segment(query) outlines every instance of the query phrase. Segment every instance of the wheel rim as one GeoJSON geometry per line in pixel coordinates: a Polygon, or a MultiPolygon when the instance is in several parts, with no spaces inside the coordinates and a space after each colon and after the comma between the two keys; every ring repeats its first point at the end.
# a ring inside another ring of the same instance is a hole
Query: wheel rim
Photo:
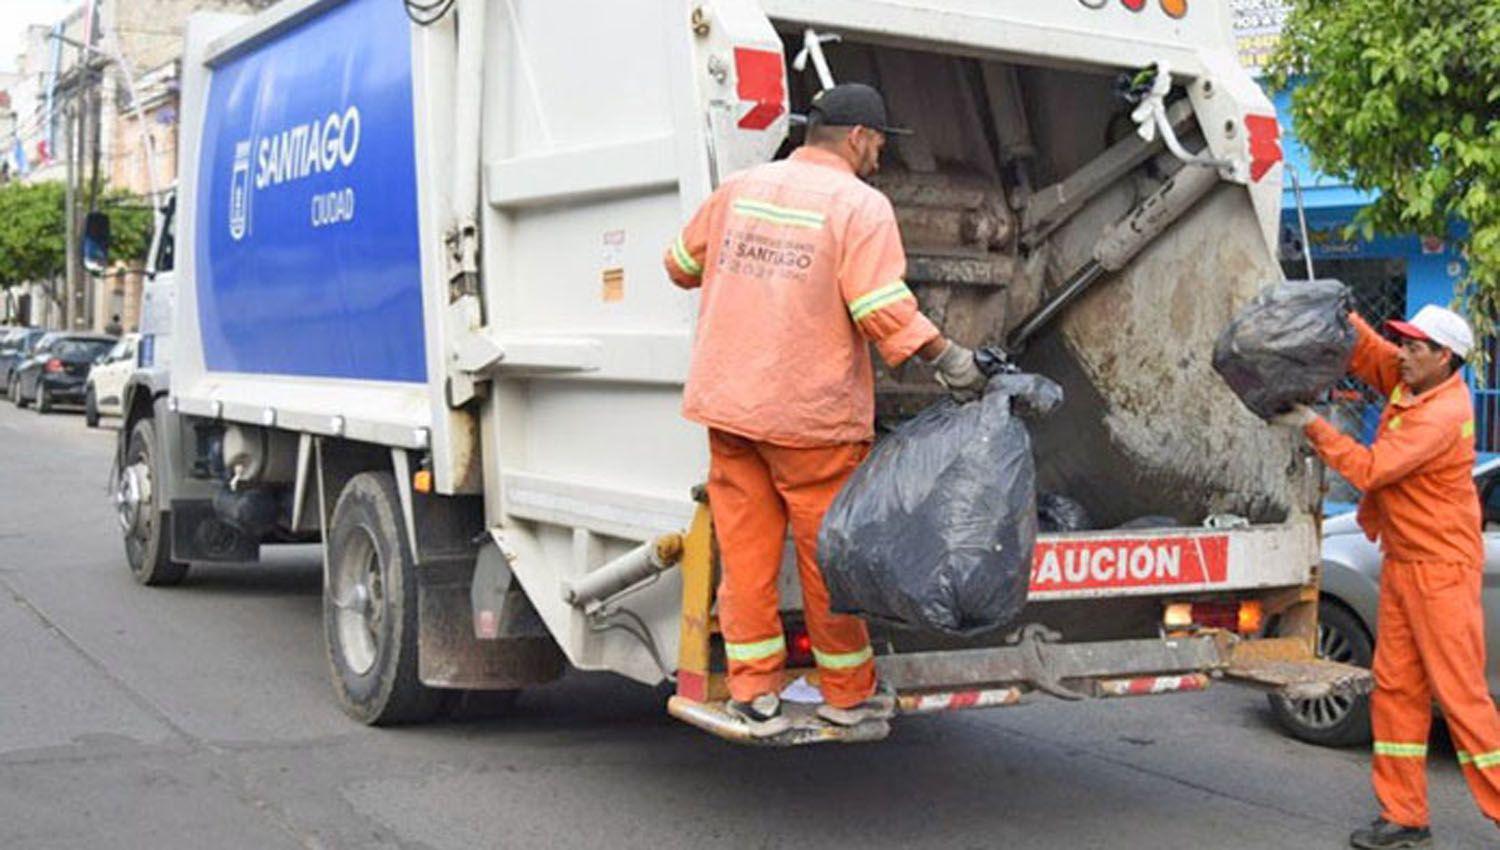
{"type": "Polygon", "coordinates": [[[122,531],[137,542],[144,543],[149,535],[149,505],[152,494],[152,484],[150,468],[144,461],[138,461],[121,470],[114,493],[115,506],[122,531]]]}
{"type": "MultiPolygon", "coordinates": [[[[1336,726],[1344,721],[1355,707],[1356,698],[1336,694],[1316,699],[1300,700],[1282,700],[1288,710],[1301,724],[1314,729],[1324,730],[1336,726]]],[[[1321,658],[1347,664],[1355,663],[1353,646],[1347,635],[1320,622],[1318,629],[1317,655],[1321,658]]]]}
{"type": "Polygon", "coordinates": [[[368,529],[360,526],[354,529],[333,572],[330,591],[335,611],[335,624],[338,637],[338,650],[345,666],[356,675],[365,675],[375,666],[386,607],[383,569],[374,538],[368,529]]]}

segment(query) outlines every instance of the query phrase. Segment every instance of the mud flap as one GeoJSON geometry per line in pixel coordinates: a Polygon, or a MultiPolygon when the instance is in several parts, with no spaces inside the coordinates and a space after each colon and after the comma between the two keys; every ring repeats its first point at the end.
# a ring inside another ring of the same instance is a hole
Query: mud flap
{"type": "Polygon", "coordinates": [[[419,639],[418,674],[423,684],[434,687],[482,690],[508,690],[556,680],[565,669],[565,657],[533,613],[539,628],[531,630],[510,630],[500,639],[481,640],[476,637],[470,596],[476,561],[473,557],[423,561],[418,570],[419,611],[419,639]]]}
{"type": "Polygon", "coordinates": [[[172,499],[170,515],[172,560],[183,562],[245,563],[258,561],[260,553],[259,541],[239,531],[219,518],[210,499],[172,499]]]}

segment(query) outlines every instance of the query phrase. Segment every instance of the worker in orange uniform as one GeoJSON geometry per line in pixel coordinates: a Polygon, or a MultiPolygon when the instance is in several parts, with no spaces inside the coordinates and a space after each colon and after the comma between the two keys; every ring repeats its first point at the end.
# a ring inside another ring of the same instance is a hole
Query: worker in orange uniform
{"type": "Polygon", "coordinates": [[[1372,709],[1374,740],[1373,783],[1381,808],[1379,819],[1351,835],[1351,845],[1361,848],[1405,848],[1431,845],[1425,767],[1433,699],[1440,705],[1458,748],[1462,771],[1484,815],[1500,822],[1500,718],[1488,692],[1485,670],[1485,639],[1480,597],[1484,553],[1479,498],[1471,475],[1476,458],[1473,410],[1469,392],[1459,371],[1473,344],[1472,330],[1460,316],[1441,307],[1425,306],[1409,321],[1386,323],[1401,345],[1384,340],[1357,316],[1351,317],[1359,335],[1349,371],[1389,398],[1372,446],[1362,446],[1301,405],[1277,418],[1280,423],[1301,428],[1324,461],[1363,493],[1358,512],[1359,524],[1371,540],[1378,538],[1383,552],[1372,709]]]}
{"type": "Polygon", "coordinates": [[[957,394],[977,394],[985,382],[970,350],[950,342],[923,316],[903,279],[907,264],[892,206],[885,196],[859,178],[875,173],[887,133],[906,132],[888,126],[883,98],[870,86],[846,83],[824,91],[811,102],[805,143],[790,158],[732,174],[704,203],[666,253],[665,267],[677,286],[702,289],[699,314],[683,408],[685,417],[707,426],[711,458],[708,491],[724,571],[716,599],[728,659],[729,709],[757,737],[776,735],[790,727],[779,702],[787,653],[776,588],[788,522],[792,531],[808,629],[824,701],[818,714],[828,722],[847,726],[893,713],[894,696],[878,688],[867,628],[857,617],[833,614],[815,555],[821,521],[832,500],[868,452],[873,437],[874,397],[869,341],[892,366],[916,354],[934,366],[941,381],[957,394]]]}

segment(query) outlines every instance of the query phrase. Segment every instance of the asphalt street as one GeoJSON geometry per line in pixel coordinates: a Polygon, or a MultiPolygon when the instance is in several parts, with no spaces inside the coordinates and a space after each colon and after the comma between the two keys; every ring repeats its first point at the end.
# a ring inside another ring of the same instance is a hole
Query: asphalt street
{"type": "MultiPolygon", "coordinates": [[[[0,401],[0,848],[426,848],[637,847],[1200,848],[1337,848],[1373,812],[1366,751],[1323,750],[1286,739],[1275,729],[1262,695],[1224,685],[1203,694],[1076,704],[1042,700],[1021,707],[902,720],[884,743],[763,752],[723,744],[667,717],[660,692],[609,676],[576,674],[523,695],[512,709],[473,705],[458,719],[418,728],[379,730],[361,727],[339,712],[326,679],[319,615],[320,565],[312,547],[274,547],[258,565],[196,567],[182,587],[139,588],[129,578],[106,491],[113,430],[88,431],[77,414],[36,415],[0,401]]],[[[1436,747],[1430,774],[1435,827],[1440,848],[1496,847],[1500,836],[1473,808],[1447,742],[1436,747]]]]}

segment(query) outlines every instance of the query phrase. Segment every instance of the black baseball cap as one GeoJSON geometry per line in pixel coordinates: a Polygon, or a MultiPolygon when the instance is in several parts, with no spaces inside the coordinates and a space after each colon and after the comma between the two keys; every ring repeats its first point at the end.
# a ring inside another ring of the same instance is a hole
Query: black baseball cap
{"type": "Polygon", "coordinates": [[[845,83],[822,91],[813,98],[809,110],[809,121],[815,116],[822,124],[832,126],[862,126],[888,134],[899,135],[911,135],[913,131],[906,128],[889,126],[884,100],[878,91],[871,86],[859,83],[845,83]]]}

